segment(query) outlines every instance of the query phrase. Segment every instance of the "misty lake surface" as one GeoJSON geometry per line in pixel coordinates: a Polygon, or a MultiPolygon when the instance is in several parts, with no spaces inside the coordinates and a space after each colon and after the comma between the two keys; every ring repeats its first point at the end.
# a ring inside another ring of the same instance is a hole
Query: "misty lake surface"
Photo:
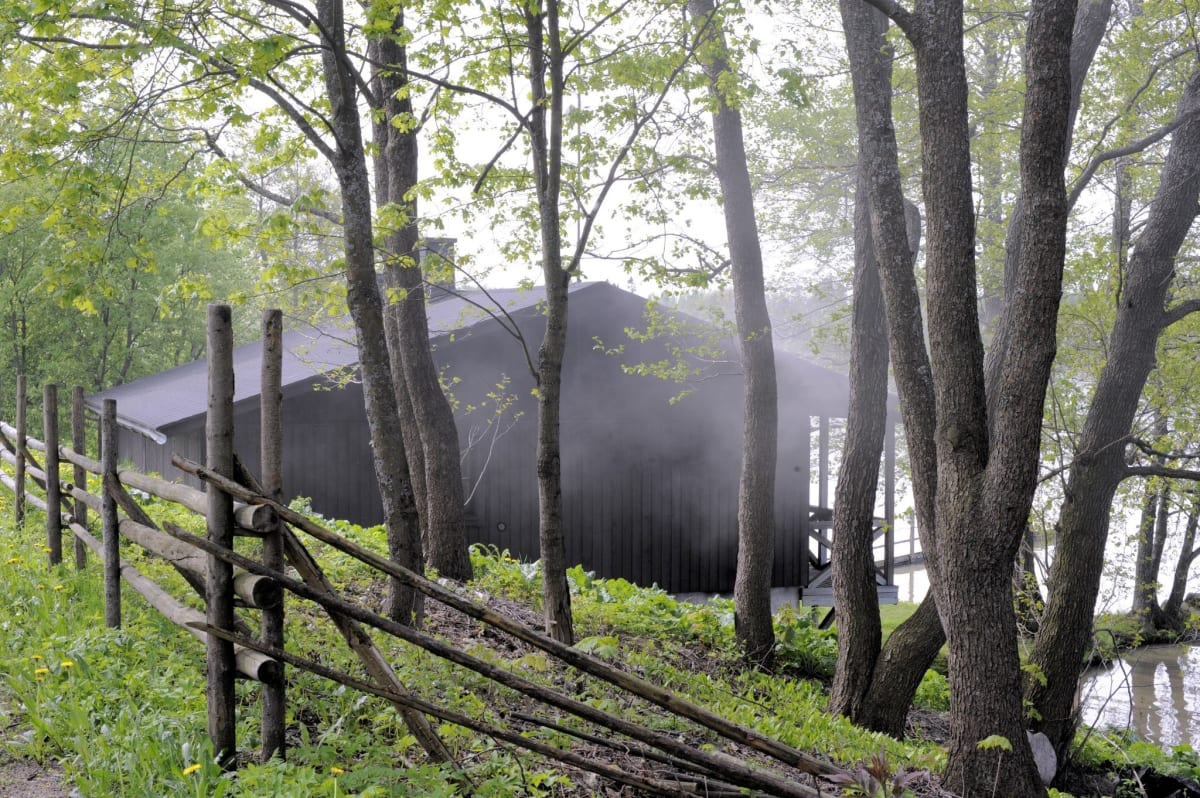
{"type": "Polygon", "coordinates": [[[1085,674],[1080,690],[1083,723],[1099,728],[1130,729],[1142,739],[1167,747],[1185,744],[1200,748],[1200,646],[1155,646],[1130,652],[1123,658],[1104,668],[1092,669],[1085,674]]]}

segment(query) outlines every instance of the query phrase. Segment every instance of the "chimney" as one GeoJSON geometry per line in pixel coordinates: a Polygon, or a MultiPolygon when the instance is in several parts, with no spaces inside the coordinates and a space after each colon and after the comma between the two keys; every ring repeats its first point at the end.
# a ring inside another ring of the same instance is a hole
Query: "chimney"
{"type": "Polygon", "coordinates": [[[426,296],[428,301],[433,302],[455,294],[456,284],[455,273],[455,250],[456,238],[448,237],[431,237],[423,239],[419,248],[419,259],[426,285],[426,296]]]}

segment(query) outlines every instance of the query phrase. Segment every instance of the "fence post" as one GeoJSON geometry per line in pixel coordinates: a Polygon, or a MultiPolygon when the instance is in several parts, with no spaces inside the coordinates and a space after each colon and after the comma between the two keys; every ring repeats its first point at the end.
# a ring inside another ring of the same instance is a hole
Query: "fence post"
{"type": "Polygon", "coordinates": [[[27,437],[26,422],[26,376],[20,373],[17,377],[16,423],[17,429],[15,475],[15,500],[14,505],[16,526],[24,525],[26,501],[25,493],[26,457],[27,453],[26,442],[27,437]]]}
{"type": "MultiPolygon", "coordinates": [[[[260,449],[263,489],[267,496],[277,501],[282,501],[282,421],[281,416],[282,394],[282,312],[278,309],[266,309],[263,313],[262,323],[263,341],[260,402],[260,449]]],[[[262,725],[262,759],[266,761],[272,757],[286,758],[286,680],[281,677],[276,684],[263,684],[262,725]]],[[[263,644],[284,649],[284,602],[282,598],[277,606],[263,611],[261,632],[263,644]]],[[[277,521],[276,527],[263,539],[263,564],[282,573],[284,567],[284,554],[281,521],[277,521]]]]}
{"type": "Polygon", "coordinates": [[[56,385],[48,382],[43,389],[43,416],[44,440],[46,448],[44,464],[46,475],[45,493],[46,499],[46,526],[49,566],[59,565],[62,561],[62,515],[59,465],[58,394],[56,385]]]}
{"type": "MultiPolygon", "coordinates": [[[[71,417],[72,431],[72,450],[81,455],[86,455],[86,430],[84,392],[82,386],[74,386],[72,390],[72,413],[71,417]]],[[[76,536],[74,540],[74,556],[76,568],[80,571],[86,567],[87,557],[87,547],[83,540],[76,536]]],[[[87,505],[75,498],[72,513],[77,523],[87,529],[87,505]]],[[[76,486],[85,491],[87,490],[87,471],[77,463],[73,468],[73,481],[76,486]]]]}
{"type": "Polygon", "coordinates": [[[114,490],[117,480],[117,464],[118,460],[116,418],[116,400],[104,399],[101,423],[101,452],[102,540],[105,608],[105,621],[108,628],[119,628],[121,624],[121,598],[119,534],[117,508],[114,490]]]}
{"type": "MultiPolygon", "coordinates": [[[[232,407],[234,388],[231,311],[228,305],[209,305],[207,317],[208,379],[208,401],[206,423],[206,463],[208,468],[225,477],[233,477],[233,418],[232,407]]],[[[232,768],[236,759],[235,698],[236,665],[233,644],[212,634],[207,636],[207,681],[208,725],[214,756],[223,767],[232,768]]],[[[221,629],[234,631],[233,577],[231,565],[209,554],[205,596],[207,623],[221,629]]],[[[234,523],[231,496],[209,484],[207,488],[207,536],[210,543],[232,550],[234,523]]]]}

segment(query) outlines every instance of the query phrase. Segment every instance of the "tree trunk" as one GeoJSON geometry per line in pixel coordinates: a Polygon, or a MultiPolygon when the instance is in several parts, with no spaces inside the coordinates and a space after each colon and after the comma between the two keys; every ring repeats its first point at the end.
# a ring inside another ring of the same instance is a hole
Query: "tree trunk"
{"type": "MultiPolygon", "coordinates": [[[[458,433],[450,404],[442,388],[430,346],[423,277],[417,250],[419,238],[416,201],[409,195],[417,181],[418,154],[415,123],[407,83],[407,51],[392,37],[381,37],[376,43],[384,66],[377,75],[382,90],[387,142],[379,142],[388,174],[386,196],[377,197],[377,204],[391,206],[394,222],[386,231],[388,273],[398,278],[399,298],[395,314],[397,353],[401,361],[407,397],[398,397],[398,403],[410,402],[422,456],[410,462],[410,472],[423,465],[422,483],[425,495],[418,494],[426,561],[443,576],[462,581],[471,578],[471,565],[466,537],[465,513],[458,433]]],[[[394,20],[397,32],[403,27],[402,14],[394,20]]]]}
{"type": "MultiPolygon", "coordinates": [[[[877,255],[886,308],[889,342],[910,457],[918,525],[930,575],[938,573],[934,503],[937,487],[937,466],[934,438],[935,411],[932,379],[914,267],[920,236],[919,212],[904,202],[891,105],[891,75],[893,52],[882,31],[877,12],[854,0],[843,0],[842,9],[854,88],[861,169],[869,176],[871,235],[877,255]]],[[[932,590],[916,613],[893,633],[876,660],[857,723],[902,737],[908,710],[920,680],[944,641],[932,590]]]]}
{"type": "Polygon", "coordinates": [[[1179,556],[1174,572],[1171,591],[1163,607],[1163,613],[1168,623],[1174,627],[1182,626],[1181,611],[1187,588],[1188,575],[1192,564],[1198,554],[1195,548],[1198,525],[1200,525],[1200,490],[1193,486],[1190,492],[1192,499],[1189,509],[1179,556]]]}
{"type": "Polygon", "coordinates": [[[546,297],[546,330],[538,354],[538,430],[536,456],[539,491],[539,536],[543,581],[543,614],[547,632],[560,642],[572,644],[574,636],[569,587],[566,577],[565,532],[563,525],[561,461],[561,399],[562,369],[566,346],[569,272],[563,268],[559,205],[562,161],[563,59],[560,42],[557,0],[548,0],[543,10],[531,5],[525,14],[530,52],[530,79],[534,103],[530,115],[530,134],[540,218],[543,272],[546,297]]]}
{"type": "MultiPolygon", "coordinates": [[[[1076,119],[1085,78],[1107,30],[1114,0],[1080,0],[1072,34],[1070,58],[1070,94],[1069,117],[1064,152],[1069,153],[1076,119]]],[[[1005,238],[1005,256],[1003,282],[1004,298],[1000,319],[987,354],[986,375],[990,401],[994,401],[994,392],[991,388],[998,380],[1004,365],[1013,331],[1012,319],[1003,312],[1012,303],[1008,300],[1014,287],[1021,256],[1021,241],[1026,219],[1024,200],[1019,194],[1011,211],[1005,238]]]]}
{"type": "MultiPolygon", "coordinates": [[[[880,462],[887,422],[887,342],[882,293],[870,228],[867,174],[860,167],[856,183],[855,218],[855,264],[850,347],[850,391],[845,440],[835,493],[831,562],[838,629],[838,657],[828,709],[859,723],[863,702],[881,646],[881,628],[873,546],[874,528],[873,520],[880,462]]],[[[874,16],[886,30],[886,18],[874,11],[874,16]]]]}
{"type": "MultiPolygon", "coordinates": [[[[330,123],[338,144],[334,168],[340,187],[343,222],[348,305],[355,325],[367,418],[375,470],[381,496],[391,558],[413,570],[422,571],[421,537],[418,518],[409,478],[384,329],[381,297],[375,273],[370,181],[366,163],[356,98],[356,85],[345,50],[343,8],[340,0],[318,0],[317,11],[327,44],[322,56],[325,86],[330,105],[330,123]]],[[[420,615],[421,603],[413,590],[392,579],[388,615],[399,622],[410,623],[420,615]]]]}
{"type": "Polygon", "coordinates": [[[774,641],[770,597],[774,547],[774,498],[778,427],[777,385],[771,325],[765,298],[762,258],[739,110],[729,103],[722,83],[730,79],[723,34],[712,0],[689,0],[689,13],[698,24],[709,26],[705,34],[711,46],[708,57],[701,57],[714,107],[713,118],[717,176],[720,186],[731,259],[736,323],[741,350],[744,385],[743,428],[744,434],[738,510],[738,552],[734,591],[736,635],[750,661],[767,662],[773,653],[774,641]]]}
{"type": "MultiPolygon", "coordinates": [[[[1098,381],[1067,480],[1064,502],[1059,516],[1056,554],[1050,573],[1046,610],[1029,659],[1046,680],[1026,683],[1026,696],[1040,717],[1034,725],[1049,737],[1061,756],[1066,752],[1076,725],[1073,707],[1081,663],[1091,640],[1093,615],[1103,564],[1112,497],[1124,474],[1124,446],[1117,443],[1128,434],[1148,375],[1154,364],[1157,339],[1168,320],[1166,309],[1176,255],[1196,215],[1200,186],[1200,121],[1193,120],[1175,129],[1154,202],[1129,261],[1129,271],[1108,348],[1108,359],[1098,381]]],[[[1190,78],[1176,118],[1200,111],[1200,70],[1190,78]]]]}

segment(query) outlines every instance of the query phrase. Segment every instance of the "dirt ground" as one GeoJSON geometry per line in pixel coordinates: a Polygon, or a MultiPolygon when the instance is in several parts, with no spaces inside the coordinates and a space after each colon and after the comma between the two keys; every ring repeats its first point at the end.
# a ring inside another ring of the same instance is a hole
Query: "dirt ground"
{"type": "Polygon", "coordinates": [[[61,771],[53,764],[41,765],[31,760],[13,757],[6,753],[0,752],[0,798],[69,798],[71,791],[63,784],[61,771]]]}

